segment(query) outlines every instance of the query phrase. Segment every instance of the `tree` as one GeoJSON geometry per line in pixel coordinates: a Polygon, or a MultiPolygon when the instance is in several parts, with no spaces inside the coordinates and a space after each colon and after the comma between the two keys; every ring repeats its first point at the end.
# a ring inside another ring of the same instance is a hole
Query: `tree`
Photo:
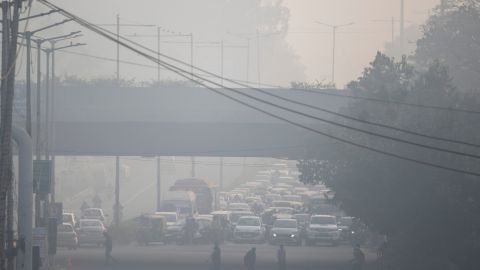
{"type": "Polygon", "coordinates": [[[454,84],[462,91],[468,91],[478,92],[480,83],[480,30],[480,5],[478,1],[468,0],[457,0],[455,1],[449,1],[445,12],[443,13],[439,10],[431,17],[423,27],[423,37],[417,41],[417,49],[413,59],[420,67],[427,68],[431,62],[437,59],[443,64],[447,66],[451,72],[454,84]]]}
{"type": "MultiPolygon", "coordinates": [[[[480,261],[477,255],[480,251],[480,181],[472,177],[395,159],[350,146],[332,144],[331,149],[319,149],[310,153],[309,159],[300,161],[301,181],[307,183],[324,182],[335,194],[334,200],[346,213],[361,218],[372,230],[388,235],[390,246],[386,255],[394,269],[444,269],[453,264],[462,269],[479,269],[480,261]],[[336,153],[328,160],[323,159],[322,150],[336,153]]],[[[347,86],[351,91],[366,96],[410,102],[428,101],[429,105],[450,106],[464,103],[465,98],[472,98],[453,87],[447,68],[438,61],[434,62],[424,71],[418,71],[404,61],[398,62],[379,53],[361,77],[347,86]]],[[[464,115],[432,110],[416,109],[357,100],[349,104],[344,113],[361,117],[366,120],[384,123],[424,133],[479,143],[478,139],[471,136],[475,132],[469,128],[470,118],[464,115]]],[[[477,167],[474,160],[423,149],[379,138],[332,128],[331,133],[350,140],[396,154],[455,167],[473,170],[477,167]]],[[[406,135],[379,128],[368,127],[370,130],[426,144],[438,145],[467,152],[471,149],[436,143],[426,139],[406,135]]],[[[367,127],[350,121],[348,125],[367,127]]]]}

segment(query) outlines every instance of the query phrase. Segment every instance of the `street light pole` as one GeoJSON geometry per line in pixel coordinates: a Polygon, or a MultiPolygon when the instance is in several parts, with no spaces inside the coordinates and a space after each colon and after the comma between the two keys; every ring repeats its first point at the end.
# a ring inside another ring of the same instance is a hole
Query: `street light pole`
{"type": "Polygon", "coordinates": [[[345,24],[341,25],[332,25],[319,22],[315,22],[318,24],[332,28],[333,35],[332,40],[333,38],[332,55],[332,83],[335,84],[335,73],[336,55],[336,33],[337,29],[353,25],[354,23],[345,24]]]}
{"type": "MultiPolygon", "coordinates": [[[[56,43],[61,40],[50,40],[51,48],[45,51],[50,51],[51,57],[51,83],[50,81],[51,93],[50,98],[51,104],[49,107],[47,104],[47,111],[51,110],[50,111],[50,118],[46,117],[49,119],[50,126],[45,127],[50,130],[50,137],[47,136],[47,141],[49,141],[51,146],[50,148],[47,148],[51,157],[52,167],[51,197],[51,201],[55,203],[55,188],[56,184],[55,179],[55,151],[54,147],[55,143],[55,85],[55,51],[67,48],[87,45],[83,43],[70,44],[62,47],[55,47],[56,43]]],[[[76,36],[67,37],[62,40],[78,37],[80,35],[74,35],[76,36]]],[[[72,35],[79,32],[74,32],[70,34],[72,35]]]]}
{"type": "Polygon", "coordinates": [[[116,59],[117,57],[116,70],[116,75],[117,87],[121,86],[120,85],[120,18],[119,14],[117,14],[116,19],[116,26],[117,42],[116,59]]]}
{"type": "Polygon", "coordinates": [[[157,83],[160,83],[161,77],[161,67],[160,63],[161,45],[161,27],[157,27],[157,63],[157,83]]]}

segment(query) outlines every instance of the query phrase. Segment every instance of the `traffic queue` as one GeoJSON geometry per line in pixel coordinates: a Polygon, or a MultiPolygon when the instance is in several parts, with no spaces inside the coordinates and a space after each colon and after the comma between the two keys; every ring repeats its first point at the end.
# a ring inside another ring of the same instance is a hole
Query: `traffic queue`
{"type": "MultiPolygon", "coordinates": [[[[298,180],[298,171],[289,169],[286,164],[273,164],[271,169],[260,171],[250,180],[236,186],[230,190],[218,191],[202,179],[181,179],[176,181],[158,207],[158,211],[150,214],[143,214],[134,219],[135,233],[134,237],[139,246],[146,246],[155,243],[182,245],[193,244],[211,244],[224,242],[258,244],[268,243],[272,245],[305,245],[310,246],[320,243],[335,246],[346,242],[363,244],[367,230],[363,224],[354,218],[346,216],[341,210],[332,203],[333,192],[323,185],[305,185],[298,180]]],[[[81,216],[78,221],[73,213],[63,213],[63,224],[58,227],[57,246],[75,249],[82,245],[103,245],[105,240],[103,235],[106,231],[105,216],[101,208],[83,207],[81,216]]]]}
{"type": "Polygon", "coordinates": [[[320,243],[335,246],[343,242],[361,241],[360,235],[364,235],[365,227],[357,220],[351,217],[345,216],[341,210],[332,204],[332,192],[323,185],[308,186],[298,181],[298,171],[289,169],[285,164],[277,164],[270,169],[258,172],[251,180],[237,186],[230,190],[217,192],[211,196],[212,202],[202,198],[201,202],[213,203],[212,211],[207,212],[198,210],[196,205],[198,197],[195,192],[199,185],[200,180],[196,179],[195,188],[190,188],[185,183],[194,179],[182,179],[183,189],[175,188],[170,190],[173,195],[165,199],[159,212],[141,215],[138,219],[137,241],[139,245],[146,245],[156,242],[167,244],[208,244],[225,242],[257,244],[268,243],[274,245],[313,245],[320,243]]]}

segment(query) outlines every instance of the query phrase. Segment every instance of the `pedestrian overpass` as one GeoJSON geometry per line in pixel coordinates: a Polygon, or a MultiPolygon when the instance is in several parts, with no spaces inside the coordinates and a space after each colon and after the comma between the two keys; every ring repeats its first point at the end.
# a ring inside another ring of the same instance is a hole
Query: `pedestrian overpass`
{"type": "MultiPolygon", "coordinates": [[[[334,143],[333,141],[292,125],[273,118],[237,103],[203,88],[183,87],[148,88],[101,88],[63,87],[55,90],[55,114],[54,151],[56,155],[95,156],[197,156],[268,157],[298,159],[305,156],[308,142],[313,144],[326,145],[334,143]]],[[[299,101],[337,111],[348,102],[345,98],[323,95],[290,89],[265,89],[270,92],[299,101]]],[[[226,90],[221,90],[234,96],[281,116],[312,127],[326,128],[317,121],[296,115],[237,95],[226,90]]],[[[327,118],[332,116],[300,106],[288,103],[254,91],[240,89],[250,94],[295,109],[327,118]]]]}

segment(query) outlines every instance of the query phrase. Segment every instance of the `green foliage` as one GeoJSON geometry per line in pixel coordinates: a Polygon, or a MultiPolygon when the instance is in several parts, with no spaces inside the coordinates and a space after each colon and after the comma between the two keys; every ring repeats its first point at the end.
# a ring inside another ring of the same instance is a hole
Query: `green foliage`
{"type": "Polygon", "coordinates": [[[335,84],[331,83],[319,82],[321,81],[316,80],[316,81],[309,83],[311,82],[291,82],[291,88],[294,89],[330,89],[335,88],[335,84]]]}
{"type": "Polygon", "coordinates": [[[451,72],[455,84],[461,91],[478,91],[480,83],[480,30],[480,5],[478,1],[468,0],[459,0],[455,1],[449,1],[447,10],[442,14],[438,9],[437,13],[430,18],[423,28],[424,35],[417,43],[417,49],[414,58],[415,62],[425,69],[436,59],[440,60],[442,64],[446,65],[451,72]]]}
{"type": "MultiPolygon", "coordinates": [[[[479,269],[480,261],[477,255],[480,251],[480,181],[472,177],[440,170],[409,162],[402,161],[350,146],[333,143],[330,149],[318,149],[309,160],[300,161],[298,166],[302,174],[300,178],[303,183],[325,183],[336,194],[334,199],[348,214],[361,218],[372,230],[388,235],[390,246],[387,255],[393,269],[440,269],[454,263],[460,269],[479,269]],[[325,151],[336,153],[333,158],[323,159],[325,151]]],[[[434,61],[422,71],[417,71],[405,61],[397,62],[379,53],[360,78],[348,85],[349,89],[358,95],[415,103],[425,103],[442,106],[464,107],[467,103],[479,107],[479,100],[458,90],[453,86],[447,68],[438,61],[434,61]]],[[[429,110],[357,100],[350,103],[344,110],[346,114],[359,116],[366,120],[383,123],[427,134],[479,143],[479,138],[473,135],[477,132],[470,124],[478,122],[478,118],[446,111],[429,110]]],[[[476,170],[478,161],[410,146],[400,143],[339,129],[331,128],[330,133],[356,142],[397,154],[440,164],[466,169],[476,170]]],[[[473,149],[433,141],[383,129],[337,119],[351,125],[417,142],[450,148],[471,153],[473,149]]]]}

